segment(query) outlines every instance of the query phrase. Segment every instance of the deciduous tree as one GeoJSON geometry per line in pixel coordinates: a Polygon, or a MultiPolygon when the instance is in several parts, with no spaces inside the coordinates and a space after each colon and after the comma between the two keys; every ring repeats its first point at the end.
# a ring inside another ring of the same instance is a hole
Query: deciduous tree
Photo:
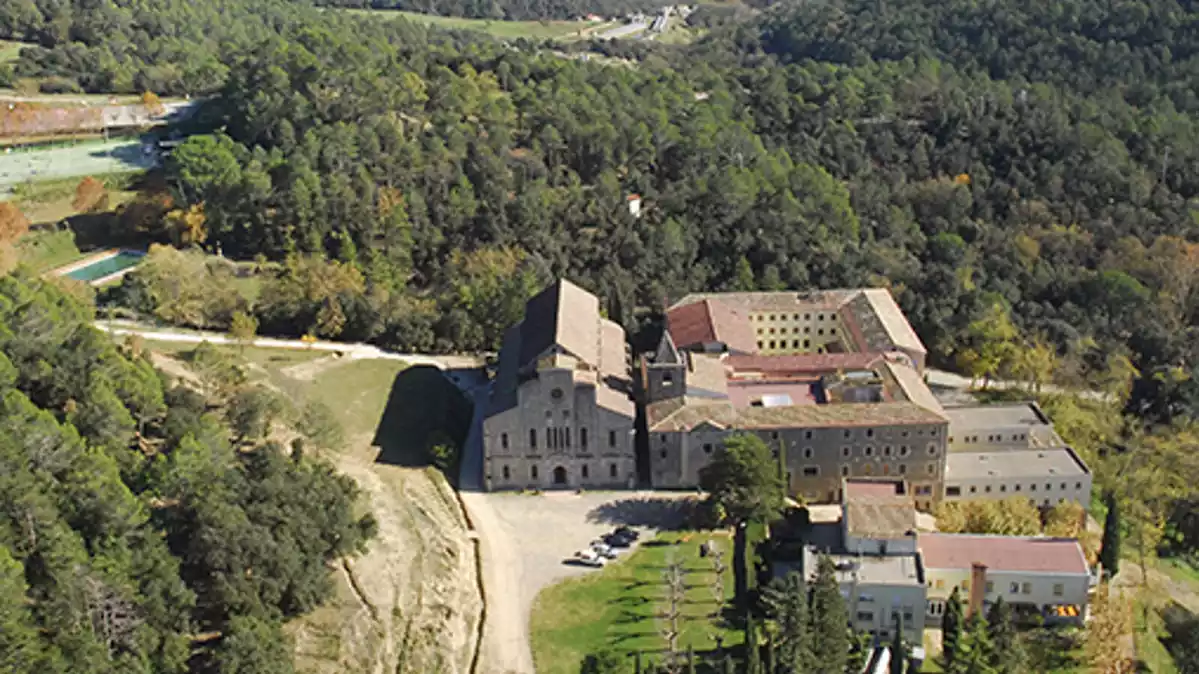
{"type": "Polygon", "coordinates": [[[744,602],[748,588],[748,571],[744,565],[747,548],[746,527],[750,522],[765,524],[777,519],[783,508],[783,481],[778,473],[769,447],[757,435],[739,434],[729,437],[722,448],[708,465],[700,470],[700,485],[707,491],[709,504],[721,511],[734,528],[735,541],[734,558],[734,570],[737,602],[744,602]]]}

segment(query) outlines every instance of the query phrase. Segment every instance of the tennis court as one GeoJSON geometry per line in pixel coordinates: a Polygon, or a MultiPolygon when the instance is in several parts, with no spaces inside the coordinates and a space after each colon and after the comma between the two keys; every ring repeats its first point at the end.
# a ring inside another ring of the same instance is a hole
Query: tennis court
{"type": "Polygon", "coordinates": [[[0,153],[0,199],[8,197],[17,185],[28,182],[132,171],[148,170],[157,164],[157,153],[146,149],[141,140],[123,138],[106,142],[90,142],[72,146],[30,150],[8,149],[0,153]]]}

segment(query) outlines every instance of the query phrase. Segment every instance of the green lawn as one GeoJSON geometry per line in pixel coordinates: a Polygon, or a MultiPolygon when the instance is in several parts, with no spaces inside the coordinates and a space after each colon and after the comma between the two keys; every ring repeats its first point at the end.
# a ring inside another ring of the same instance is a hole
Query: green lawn
{"type": "Polygon", "coordinates": [[[715,645],[714,636],[723,636],[725,645],[741,644],[741,632],[717,625],[712,615],[721,608],[712,595],[711,582],[714,575],[709,561],[698,559],[697,549],[700,542],[710,537],[725,551],[725,563],[731,567],[725,573],[724,589],[726,598],[732,597],[731,539],[725,536],[696,532],[668,532],[639,547],[632,555],[609,566],[563,582],[544,590],[538,596],[531,616],[531,637],[535,668],[538,674],[574,674],[586,654],[609,648],[625,652],[638,651],[660,653],[666,645],[659,631],[662,625],[654,616],[664,610],[663,570],[673,556],[685,564],[688,585],[680,643],[681,648],[692,646],[698,652],[712,650],[715,645]]]}
{"type": "Polygon", "coordinates": [[[69,230],[54,231],[45,230],[30,232],[21,237],[17,244],[18,255],[21,263],[27,265],[35,274],[41,274],[82,258],[84,254],[77,248],[73,232],[69,230]]]}
{"type": "Polygon", "coordinates": [[[1159,560],[1159,568],[1168,575],[1175,581],[1189,585],[1193,592],[1199,592],[1199,568],[1197,568],[1184,559],[1177,557],[1164,557],[1159,560]]]}
{"type": "MultiPolygon", "coordinates": [[[[379,447],[381,461],[403,465],[423,466],[428,463],[426,450],[430,443],[442,440],[459,444],[464,440],[472,413],[471,403],[435,368],[427,366],[410,367],[400,360],[348,360],[329,351],[319,350],[265,348],[253,346],[218,345],[217,348],[233,354],[250,366],[250,378],[266,382],[299,404],[311,400],[323,402],[334,412],[348,439],[368,434],[373,445],[379,447]]],[[[143,339],[152,350],[183,360],[187,353],[195,349],[196,344],[160,341],[148,336],[143,339]]]]}
{"type": "MultiPolygon", "coordinates": [[[[83,177],[72,177],[23,183],[13,187],[12,199],[31,223],[57,223],[77,214],[72,205],[76,189],[83,177]]],[[[94,176],[103,182],[109,193],[109,208],[114,210],[120,205],[133,199],[137,193],[132,187],[141,175],[137,171],[127,173],[103,174],[94,176]]]]}
{"type": "Polygon", "coordinates": [[[361,10],[349,9],[344,11],[388,17],[402,17],[412,21],[446,29],[480,31],[502,39],[558,39],[583,37],[582,32],[608,24],[599,22],[557,21],[511,21],[463,18],[432,15],[396,10],[361,10]]]}

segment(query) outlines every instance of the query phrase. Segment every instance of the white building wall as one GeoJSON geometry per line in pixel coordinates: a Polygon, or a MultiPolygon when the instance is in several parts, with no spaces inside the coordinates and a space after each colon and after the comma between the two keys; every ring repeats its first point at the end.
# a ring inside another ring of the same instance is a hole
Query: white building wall
{"type": "Polygon", "coordinates": [[[946,479],[944,497],[946,501],[997,500],[1020,496],[1027,497],[1037,506],[1053,506],[1064,501],[1073,501],[1089,509],[1091,501],[1092,477],[1089,473],[1067,477],[1051,476],[1040,478],[1011,478],[1000,476],[991,476],[968,479],[946,479]]]}
{"type": "MultiPolygon", "coordinates": [[[[848,553],[866,555],[914,555],[917,551],[916,535],[893,539],[886,539],[864,538],[852,536],[844,532],[844,545],[848,553]]],[[[844,523],[844,516],[841,521],[844,523]]]]}
{"type": "Polygon", "coordinates": [[[960,429],[950,428],[950,450],[979,451],[984,451],[996,449],[1026,449],[1032,447],[1032,441],[1029,427],[1025,424],[1012,424],[982,428],[960,429]]]}
{"type": "MultiPolygon", "coordinates": [[[[987,569],[984,602],[988,605],[1002,597],[1006,603],[1035,604],[1039,609],[1050,605],[1071,604],[1084,608],[1088,603],[1089,576],[1082,574],[1010,572],[987,569]]],[[[946,569],[926,568],[927,592],[927,604],[926,619],[929,625],[939,625],[945,604],[955,587],[959,588],[959,595],[964,603],[968,601],[971,572],[965,569],[946,569]]]]}
{"type": "Polygon", "coordinates": [[[926,603],[925,588],[915,585],[896,585],[846,582],[841,585],[842,594],[845,598],[851,622],[857,630],[870,633],[883,641],[893,636],[898,617],[902,615],[904,626],[904,639],[912,644],[921,645],[924,626],[922,615],[926,603]]]}

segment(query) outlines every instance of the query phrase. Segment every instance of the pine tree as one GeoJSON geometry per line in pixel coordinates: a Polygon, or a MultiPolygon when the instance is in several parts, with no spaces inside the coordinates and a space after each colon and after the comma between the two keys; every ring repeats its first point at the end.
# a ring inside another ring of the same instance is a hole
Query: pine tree
{"type": "Polygon", "coordinates": [[[1000,597],[990,609],[987,616],[987,620],[992,648],[991,664],[998,674],[1014,674],[1022,669],[1023,654],[1019,640],[1013,623],[1011,606],[1000,597]]]}
{"type": "Polygon", "coordinates": [[[958,587],[955,586],[949,598],[946,603],[942,619],[943,649],[943,660],[947,669],[951,667],[956,657],[961,638],[964,625],[963,614],[963,608],[958,587]]]}
{"type": "Polygon", "coordinates": [[[1107,512],[1104,525],[1100,555],[1100,561],[1105,572],[1111,576],[1115,576],[1119,567],[1121,542],[1121,520],[1118,503],[1114,493],[1108,492],[1105,497],[1107,512]]]}
{"type": "Polygon", "coordinates": [[[760,649],[758,641],[756,621],[751,614],[746,619],[745,634],[746,663],[745,674],[762,674],[762,667],[760,649]]]}
{"type": "Polygon", "coordinates": [[[890,674],[904,674],[905,666],[907,659],[906,649],[904,648],[902,636],[903,632],[903,619],[901,614],[897,617],[895,633],[890,649],[890,674]]]}
{"type": "Polygon", "coordinates": [[[809,632],[813,645],[813,666],[811,670],[814,674],[844,674],[850,646],[847,609],[838,584],[834,564],[828,557],[822,556],[819,560],[812,590],[809,612],[810,626],[809,632]]]}

